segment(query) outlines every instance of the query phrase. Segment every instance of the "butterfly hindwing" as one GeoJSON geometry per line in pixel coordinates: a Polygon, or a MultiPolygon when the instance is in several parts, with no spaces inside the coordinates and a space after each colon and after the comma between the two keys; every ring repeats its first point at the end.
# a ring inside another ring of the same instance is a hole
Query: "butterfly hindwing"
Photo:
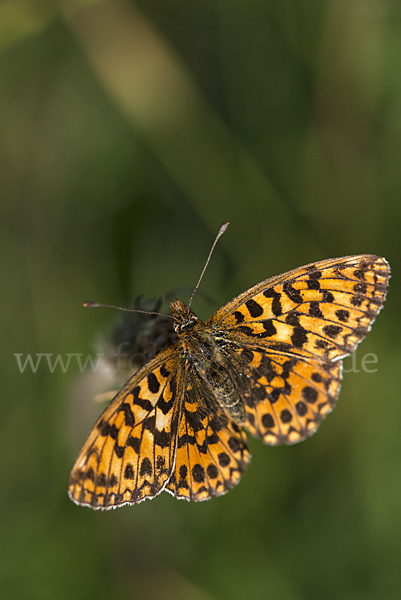
{"type": "Polygon", "coordinates": [[[165,489],[178,498],[197,501],[224,494],[239,481],[250,460],[250,454],[246,447],[247,439],[246,433],[225,415],[223,411],[210,396],[210,392],[206,386],[194,378],[190,378],[185,394],[178,432],[175,467],[171,478],[165,489]]]}
{"type": "Polygon", "coordinates": [[[177,378],[177,358],[173,351],[169,349],[160,354],[143,369],[129,380],[102,415],[94,427],[82,449],[71,472],[69,484],[69,496],[75,503],[95,508],[106,509],[127,504],[134,504],[146,498],[153,498],[163,489],[172,472],[174,461],[180,404],[177,400],[180,390],[177,378]]]}
{"type": "Polygon", "coordinates": [[[335,360],[352,352],[367,332],[384,303],[389,275],[388,263],[383,258],[371,255],[360,255],[322,261],[302,267],[260,283],[239,296],[212,315],[207,324],[218,326],[250,343],[264,345],[274,351],[312,359],[335,360]]]}
{"type": "Polygon", "coordinates": [[[272,353],[262,348],[247,349],[248,365],[244,368],[244,372],[251,383],[249,392],[244,397],[247,421],[246,426],[250,433],[256,437],[262,438],[265,443],[273,445],[295,443],[304,439],[315,431],[321,421],[334,407],[340,389],[342,365],[341,361],[317,362],[310,363],[301,358],[272,353]]]}

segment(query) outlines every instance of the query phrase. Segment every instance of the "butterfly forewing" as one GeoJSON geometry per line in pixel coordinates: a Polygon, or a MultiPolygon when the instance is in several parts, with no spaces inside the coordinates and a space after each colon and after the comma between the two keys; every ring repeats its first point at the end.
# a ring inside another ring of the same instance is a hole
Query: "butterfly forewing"
{"type": "Polygon", "coordinates": [[[180,383],[177,379],[177,357],[172,349],[168,349],[160,354],[136,375],[129,380],[99,419],[88,438],[77,459],[70,476],[69,487],[70,498],[76,503],[102,509],[135,503],[147,498],[153,498],[163,489],[171,474],[174,462],[180,403],[176,401],[180,393],[180,383]]]}
{"type": "Polygon", "coordinates": [[[366,334],[384,302],[389,278],[389,268],[385,259],[371,255],[361,255],[317,262],[262,282],[241,295],[212,315],[207,324],[221,326],[223,330],[234,333],[250,343],[255,342],[276,351],[312,359],[334,360],[350,354],[366,334]]]}

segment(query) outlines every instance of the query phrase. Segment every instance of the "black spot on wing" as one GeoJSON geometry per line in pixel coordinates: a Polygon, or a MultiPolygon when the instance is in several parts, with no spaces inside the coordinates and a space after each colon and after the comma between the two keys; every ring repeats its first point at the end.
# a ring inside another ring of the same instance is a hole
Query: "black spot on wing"
{"type": "Polygon", "coordinates": [[[307,285],[308,289],[317,290],[321,289],[320,288],[320,284],[319,281],[315,280],[307,280],[307,285]]]}
{"type": "Polygon", "coordinates": [[[351,304],[357,308],[362,304],[364,300],[364,296],[360,295],[354,295],[356,296],[352,296],[350,300],[351,304]]]}
{"type": "Polygon", "coordinates": [[[239,451],[240,449],[240,445],[237,439],[233,437],[230,437],[228,441],[228,444],[231,450],[235,453],[239,451]]]}
{"type": "Polygon", "coordinates": [[[283,423],[287,423],[291,422],[292,418],[292,413],[287,409],[285,409],[281,411],[280,418],[283,423]]]}
{"type": "Polygon", "coordinates": [[[85,478],[92,480],[90,481],[94,481],[95,477],[94,471],[92,467],[90,467],[86,473],[84,473],[80,472],[81,478],[82,480],[85,476],[85,478]]]}
{"type": "Polygon", "coordinates": [[[135,479],[135,473],[132,464],[128,463],[127,464],[124,471],[124,477],[131,480],[135,479]]]}
{"type": "Polygon", "coordinates": [[[140,406],[145,410],[149,412],[151,411],[153,407],[151,402],[149,400],[141,398],[139,395],[140,391],[140,386],[136,386],[132,391],[132,396],[133,394],[135,404],[139,405],[140,406]]]}
{"type": "Polygon", "coordinates": [[[249,336],[253,336],[254,334],[254,332],[252,328],[247,326],[241,326],[237,328],[239,329],[238,330],[249,336]]]}
{"type": "Polygon", "coordinates": [[[114,449],[114,451],[117,457],[120,459],[124,456],[125,448],[124,446],[119,446],[117,442],[115,442],[114,449]]]}
{"type": "Polygon", "coordinates": [[[109,479],[109,486],[114,487],[118,482],[118,478],[113,474],[112,474],[109,479]]]}
{"type": "Polygon", "coordinates": [[[164,394],[162,393],[159,398],[158,402],[157,403],[157,408],[161,410],[165,416],[170,410],[171,410],[174,404],[175,400],[176,399],[174,395],[171,396],[170,401],[166,401],[164,398],[164,394]]]}
{"type": "Polygon", "coordinates": [[[303,302],[303,299],[301,294],[299,290],[294,289],[292,285],[288,282],[286,282],[283,286],[283,288],[284,292],[292,302],[299,304],[303,302]]]}
{"type": "Polygon", "coordinates": [[[120,410],[122,412],[124,412],[126,426],[133,427],[135,424],[135,418],[133,413],[129,404],[125,402],[124,401],[121,405],[120,410]]]}
{"type": "Polygon", "coordinates": [[[165,365],[166,364],[162,364],[160,368],[160,372],[163,377],[166,378],[170,375],[170,371],[168,371],[165,365]]]}
{"type": "Polygon", "coordinates": [[[267,413],[262,416],[262,423],[265,428],[273,428],[275,425],[274,419],[270,413],[267,413]]]}
{"type": "Polygon", "coordinates": [[[367,284],[365,283],[359,282],[361,283],[356,283],[354,286],[354,291],[358,293],[365,294],[367,290],[367,284]]]}
{"type": "Polygon", "coordinates": [[[310,304],[309,311],[309,315],[315,318],[323,319],[323,314],[320,308],[319,303],[320,302],[315,301],[311,301],[310,304]]]}
{"type": "Polygon", "coordinates": [[[271,337],[275,332],[276,331],[272,332],[273,325],[267,325],[268,329],[266,330],[265,326],[265,331],[261,332],[256,332],[250,327],[246,326],[242,326],[238,327],[238,330],[251,337],[256,338],[264,338],[271,337]]]}
{"type": "Polygon", "coordinates": [[[245,303],[249,312],[251,317],[255,318],[260,317],[263,313],[263,307],[254,300],[250,299],[245,303]]]}
{"type": "Polygon", "coordinates": [[[243,322],[245,317],[244,316],[240,311],[235,311],[233,314],[234,318],[235,317],[237,324],[241,323],[243,322]]]}
{"type": "MultiPolygon", "coordinates": [[[[252,412],[247,415],[248,422],[253,426],[254,424],[255,426],[255,417],[253,413],[252,412]]],[[[252,403],[250,405],[253,409],[253,403],[252,403]]]]}
{"type": "Polygon", "coordinates": [[[282,388],[274,388],[268,395],[269,401],[273,404],[277,402],[279,398],[282,391],[282,388]]]}
{"type": "Polygon", "coordinates": [[[213,479],[217,478],[218,474],[218,470],[216,466],[214,464],[210,463],[207,468],[206,471],[209,478],[213,479]]]}
{"type": "Polygon", "coordinates": [[[349,311],[344,309],[340,309],[336,311],[336,315],[340,321],[345,322],[347,322],[349,318],[349,311]]]}
{"type": "Polygon", "coordinates": [[[110,423],[106,422],[105,422],[101,420],[97,425],[99,432],[102,437],[110,436],[111,437],[115,440],[116,439],[118,435],[118,431],[115,425],[110,425],[110,423]]]}
{"type": "Polygon", "coordinates": [[[272,298],[272,311],[275,316],[280,316],[282,313],[282,307],[280,299],[282,295],[278,292],[273,289],[275,288],[268,288],[270,289],[264,291],[263,293],[266,298],[272,298]]]}
{"type": "Polygon", "coordinates": [[[329,291],[325,289],[323,289],[321,290],[322,296],[322,300],[320,301],[325,302],[332,303],[334,302],[334,298],[333,294],[329,291]]]}
{"type": "Polygon", "coordinates": [[[148,374],[147,379],[148,387],[150,392],[154,394],[158,392],[160,388],[160,384],[157,378],[153,372],[152,372],[148,374]]]}
{"type": "Polygon", "coordinates": [[[200,483],[202,483],[205,479],[205,472],[203,466],[199,464],[195,464],[193,468],[192,469],[192,476],[195,482],[200,483]]]}
{"type": "Polygon", "coordinates": [[[106,473],[100,473],[97,478],[97,482],[96,480],[97,485],[103,487],[107,487],[107,478],[105,474],[106,473]]]}
{"type": "Polygon", "coordinates": [[[268,337],[270,337],[276,334],[277,332],[277,330],[273,323],[272,319],[267,319],[263,321],[262,322],[263,328],[265,329],[265,333],[266,331],[268,337]]]}
{"type": "Polygon", "coordinates": [[[231,461],[229,456],[224,452],[222,452],[218,454],[218,459],[220,466],[224,468],[225,467],[229,465],[231,461]]]}
{"type": "Polygon", "coordinates": [[[165,459],[163,456],[159,455],[157,458],[156,462],[156,466],[159,471],[165,467],[165,459]]]}
{"type": "Polygon", "coordinates": [[[342,327],[341,327],[337,325],[328,325],[324,327],[323,328],[323,332],[329,337],[333,339],[335,339],[339,334],[342,330],[342,327]]]}
{"type": "Polygon", "coordinates": [[[288,324],[295,326],[300,326],[299,321],[299,316],[295,311],[291,311],[286,315],[285,322],[288,324]]]}
{"type": "Polygon", "coordinates": [[[315,403],[318,397],[318,393],[316,389],[310,386],[305,386],[302,390],[302,395],[305,401],[311,404],[315,403]]]}
{"type": "Polygon", "coordinates": [[[144,457],[141,463],[140,471],[140,475],[142,476],[147,475],[151,476],[153,471],[151,462],[149,458],[148,457],[144,457]]]}
{"type": "Polygon", "coordinates": [[[291,336],[291,340],[293,344],[296,348],[300,348],[308,341],[307,334],[306,330],[302,327],[301,326],[298,326],[294,327],[293,332],[291,336]]]}
{"type": "Polygon", "coordinates": [[[299,401],[295,406],[297,412],[299,416],[303,416],[307,413],[307,409],[308,410],[306,405],[303,401],[299,401]]]}
{"type": "Polygon", "coordinates": [[[309,278],[309,280],[316,280],[321,278],[322,276],[322,272],[320,271],[315,271],[312,273],[310,273],[309,278]]]}
{"type": "Polygon", "coordinates": [[[171,440],[171,436],[169,432],[164,431],[160,431],[156,429],[154,429],[154,438],[155,444],[163,448],[170,446],[171,440]]]}
{"type": "Polygon", "coordinates": [[[126,446],[128,446],[132,448],[137,453],[139,453],[141,440],[139,439],[141,438],[137,438],[130,435],[127,440],[126,442],[126,446]]]}

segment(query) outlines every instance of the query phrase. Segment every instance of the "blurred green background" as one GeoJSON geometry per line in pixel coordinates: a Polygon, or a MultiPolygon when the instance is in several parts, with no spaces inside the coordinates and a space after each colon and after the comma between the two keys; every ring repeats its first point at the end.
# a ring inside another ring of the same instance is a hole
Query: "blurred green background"
{"type": "Polygon", "coordinates": [[[0,258],[3,286],[1,316],[2,335],[0,596],[8,600],[125,599],[243,600],[394,599],[401,598],[401,434],[400,305],[401,143],[401,11],[398,1],[362,0],[127,0],[92,1],[4,0],[0,1],[0,258]],[[82,301],[90,299],[128,306],[139,294],[152,297],[195,284],[219,226],[227,219],[232,224],[218,245],[201,287],[214,300],[211,306],[200,293],[192,305],[201,319],[256,282],[311,261],[356,253],[385,255],[394,270],[387,305],[347,370],[338,406],[312,438],[292,447],[271,448],[250,439],[253,461],[239,485],[225,496],[197,505],[168,496],[103,514],[73,505],[66,495],[69,470],[101,407],[93,401],[96,377],[81,374],[74,358],[64,374],[60,366],[51,373],[44,358],[35,373],[28,366],[21,374],[15,355],[33,355],[95,354],[93,342],[115,317],[111,310],[83,310],[82,301]],[[360,365],[366,352],[378,355],[377,372],[367,373],[360,365]]]}

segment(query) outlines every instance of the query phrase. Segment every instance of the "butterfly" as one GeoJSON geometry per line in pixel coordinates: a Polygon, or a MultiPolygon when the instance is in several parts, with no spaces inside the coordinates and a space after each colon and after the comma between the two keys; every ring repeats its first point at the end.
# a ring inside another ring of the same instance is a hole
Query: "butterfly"
{"type": "MultiPolygon", "coordinates": [[[[155,498],[163,489],[177,498],[198,501],[224,494],[238,483],[251,458],[247,445],[247,432],[270,445],[298,443],[315,432],[323,418],[333,409],[340,389],[343,358],[352,352],[367,333],[385,300],[390,270],[386,259],[366,254],[319,261],[268,279],[247,290],[216,311],[206,322],[202,322],[191,309],[178,300],[169,303],[177,342],[166,347],[128,380],[98,420],[78,456],[69,478],[69,496],[77,504],[97,509],[109,509],[138,503],[147,498],[155,498]]],[[[222,227],[209,255],[207,264],[222,227]]]]}

